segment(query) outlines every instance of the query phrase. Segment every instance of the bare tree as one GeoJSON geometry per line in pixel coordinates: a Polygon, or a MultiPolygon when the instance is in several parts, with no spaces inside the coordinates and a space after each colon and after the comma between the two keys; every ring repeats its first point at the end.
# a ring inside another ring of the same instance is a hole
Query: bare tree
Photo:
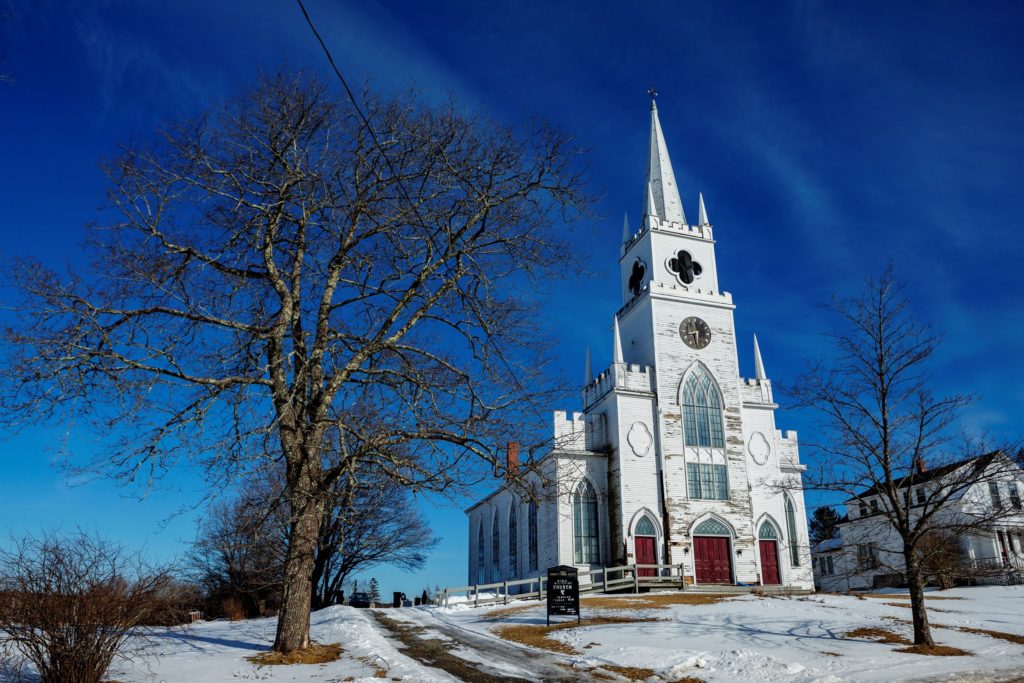
{"type": "Polygon", "coordinates": [[[95,231],[87,252],[94,258],[86,275],[58,276],[37,263],[21,261],[14,269],[22,313],[3,333],[7,354],[0,408],[9,421],[84,414],[114,438],[105,464],[128,481],[147,481],[181,458],[208,468],[210,482],[279,460],[284,465],[289,537],[275,649],[287,652],[308,646],[311,584],[323,503],[336,480],[359,463],[371,462],[397,486],[446,492],[493,468],[507,436],[538,428],[533,407],[544,390],[545,341],[535,322],[531,285],[562,270],[571,255],[555,227],[584,205],[576,151],[565,136],[538,124],[523,133],[463,114],[454,104],[431,108],[410,97],[386,101],[366,95],[366,120],[314,80],[301,76],[265,78],[255,89],[203,119],[175,127],[149,147],[132,147],[107,167],[118,221],[95,231]]]}
{"type": "Polygon", "coordinates": [[[415,508],[410,493],[381,474],[365,471],[356,476],[339,478],[329,498],[321,529],[313,571],[314,583],[313,606],[317,608],[340,603],[344,585],[349,577],[377,566],[388,565],[412,571],[423,566],[427,553],[438,541],[424,518],[415,508]]]}
{"type": "Polygon", "coordinates": [[[233,501],[220,501],[211,506],[199,529],[196,540],[187,556],[187,562],[193,579],[202,587],[207,603],[206,612],[215,614],[219,612],[232,619],[262,616],[279,609],[287,533],[286,525],[270,524],[266,499],[247,491],[233,501]]]}
{"type": "Polygon", "coordinates": [[[17,540],[12,549],[0,555],[0,641],[34,664],[43,683],[97,683],[102,680],[115,657],[129,657],[137,653],[141,626],[167,620],[168,594],[173,590],[173,582],[167,572],[151,569],[116,545],[85,534],[80,533],[66,538],[51,535],[17,540]]]}
{"type": "MultiPolygon", "coordinates": [[[[928,368],[941,340],[914,317],[890,264],[879,280],[870,280],[862,296],[834,302],[833,307],[845,325],[830,336],[834,354],[811,368],[798,382],[794,391],[802,404],[817,411],[822,418],[821,431],[827,439],[811,445],[818,463],[818,472],[810,477],[812,487],[846,494],[865,503],[859,517],[872,525],[872,538],[895,537],[896,552],[889,566],[904,575],[910,592],[915,645],[933,646],[924,600],[926,573],[921,554],[936,528],[955,535],[990,529],[993,522],[1006,516],[1008,510],[980,504],[953,505],[983,482],[1006,479],[1013,463],[998,452],[984,453],[962,437],[957,420],[973,397],[963,394],[936,396],[928,368]]],[[[887,563],[886,555],[873,546],[861,561],[887,563]]]]}

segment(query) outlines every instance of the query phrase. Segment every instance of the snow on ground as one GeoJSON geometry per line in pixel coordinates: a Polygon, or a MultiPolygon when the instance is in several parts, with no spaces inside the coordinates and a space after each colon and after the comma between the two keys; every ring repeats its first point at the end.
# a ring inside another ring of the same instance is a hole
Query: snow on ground
{"type": "Polygon", "coordinates": [[[382,681],[374,675],[384,671],[385,679],[430,682],[449,682],[454,680],[443,672],[423,666],[399,653],[374,625],[368,611],[345,607],[332,607],[312,613],[311,637],[319,643],[340,643],[343,649],[342,659],[328,664],[257,666],[244,658],[269,650],[275,635],[276,619],[272,618],[234,622],[224,621],[199,622],[188,627],[160,629],[146,642],[145,656],[134,661],[115,663],[107,677],[122,683],[163,683],[252,681],[288,681],[306,683],[322,683],[348,681],[382,681]]]}
{"type": "MultiPolygon", "coordinates": [[[[550,635],[584,653],[570,658],[578,668],[611,665],[654,669],[660,681],[694,677],[707,681],[751,682],[772,681],[812,682],[855,681],[873,682],[961,678],[964,673],[1024,671],[1024,646],[1003,640],[939,627],[932,632],[937,643],[971,651],[976,656],[942,657],[896,652],[898,645],[843,638],[842,634],[860,627],[881,627],[912,639],[909,608],[885,603],[910,603],[896,591],[888,591],[892,598],[870,598],[825,594],[791,597],[739,596],[712,605],[675,605],[661,609],[628,608],[632,596],[621,596],[624,609],[588,609],[586,597],[582,602],[583,618],[606,615],[658,618],[656,622],[598,625],[557,631],[550,635]]],[[[971,627],[1024,636],[1024,586],[963,588],[928,594],[942,598],[927,602],[932,625],[971,627]]],[[[497,626],[509,624],[545,624],[544,608],[502,612],[500,607],[469,608],[460,604],[457,609],[425,608],[435,619],[478,633],[492,633],[497,626]]]]}

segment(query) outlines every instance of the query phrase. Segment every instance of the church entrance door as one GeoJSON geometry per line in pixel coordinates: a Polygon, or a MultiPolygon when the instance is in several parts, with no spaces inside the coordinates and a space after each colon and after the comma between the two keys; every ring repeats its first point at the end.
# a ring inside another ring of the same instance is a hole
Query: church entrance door
{"type": "MultiPolygon", "coordinates": [[[[655,548],[655,537],[651,536],[634,536],[636,559],[636,563],[640,565],[650,565],[657,564],[657,560],[655,548]]],[[[639,568],[637,571],[638,576],[643,577],[647,576],[651,577],[656,575],[656,570],[653,568],[639,568]]]]}
{"type": "Polygon", "coordinates": [[[731,584],[731,559],[729,549],[729,539],[725,537],[712,537],[694,536],[694,546],[696,579],[697,583],[704,584],[710,583],[731,584]]]}
{"type": "Polygon", "coordinates": [[[781,580],[779,572],[776,540],[760,540],[759,543],[762,573],[762,583],[765,585],[777,585],[781,584],[781,580]]]}

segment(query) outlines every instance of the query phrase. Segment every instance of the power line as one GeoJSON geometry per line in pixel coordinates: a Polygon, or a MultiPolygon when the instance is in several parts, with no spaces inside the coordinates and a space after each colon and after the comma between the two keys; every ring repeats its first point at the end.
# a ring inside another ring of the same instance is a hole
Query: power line
{"type": "MultiPolygon", "coordinates": [[[[356,112],[366,128],[369,132],[374,145],[384,160],[398,187],[403,197],[410,207],[421,225],[426,224],[419,212],[418,207],[406,190],[401,178],[395,170],[386,152],[380,143],[373,127],[361,107],[340,69],[337,65],[328,47],[316,27],[302,0],[296,1],[307,23],[322,49],[335,74],[341,83],[356,112]]],[[[501,361],[518,388],[539,419],[543,424],[544,415],[539,409],[498,347],[493,341],[488,333],[483,338],[490,343],[495,354],[501,361]]]]}

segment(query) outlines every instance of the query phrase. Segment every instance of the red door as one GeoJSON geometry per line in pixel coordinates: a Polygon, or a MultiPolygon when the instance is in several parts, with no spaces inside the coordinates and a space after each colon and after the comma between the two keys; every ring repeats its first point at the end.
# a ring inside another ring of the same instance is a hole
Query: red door
{"type": "MultiPolygon", "coordinates": [[[[636,564],[641,565],[652,565],[657,563],[655,548],[655,537],[645,536],[637,536],[634,538],[636,557],[636,564]]],[[[654,568],[641,568],[637,570],[638,576],[655,576],[656,572],[654,568]]]]}
{"type": "Polygon", "coordinates": [[[728,539],[723,537],[708,537],[694,536],[694,544],[696,579],[697,583],[720,583],[731,584],[731,562],[728,539]]]}
{"type": "Polygon", "coordinates": [[[760,540],[759,543],[762,573],[762,583],[765,585],[777,585],[781,584],[778,563],[777,546],[775,541],[771,540],[760,540]]]}

